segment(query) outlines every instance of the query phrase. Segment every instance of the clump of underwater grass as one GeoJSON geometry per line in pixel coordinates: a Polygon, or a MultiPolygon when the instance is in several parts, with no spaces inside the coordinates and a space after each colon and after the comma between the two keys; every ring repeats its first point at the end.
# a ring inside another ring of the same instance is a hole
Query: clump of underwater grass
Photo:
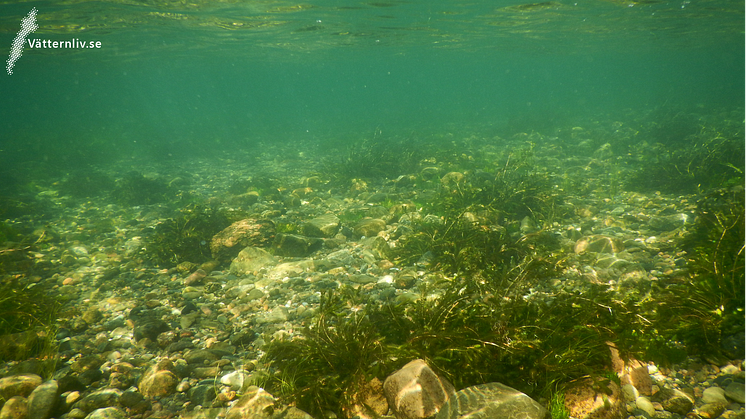
{"type": "Polygon", "coordinates": [[[268,391],[296,404],[300,408],[317,417],[326,417],[328,412],[333,412],[339,417],[345,417],[344,411],[354,403],[353,398],[361,384],[382,373],[380,368],[387,360],[387,352],[381,339],[373,324],[363,312],[350,311],[347,304],[351,302],[360,302],[361,296],[348,289],[344,289],[339,293],[327,293],[322,296],[320,306],[310,325],[303,330],[302,337],[292,340],[276,340],[267,345],[266,358],[276,371],[266,378],[265,385],[268,391]]]}
{"type": "Polygon", "coordinates": [[[0,280],[0,361],[22,360],[37,357],[42,361],[42,375],[50,375],[55,370],[57,345],[55,339],[56,329],[56,321],[62,307],[62,302],[41,285],[35,284],[24,284],[18,277],[6,277],[0,280]]]}
{"type": "MultiPolygon", "coordinates": [[[[100,195],[111,190],[115,187],[115,182],[104,173],[92,168],[89,168],[81,170],[73,171],[66,176],[59,184],[60,193],[78,198],[89,197],[100,195]]],[[[124,186],[121,182],[119,186],[124,186]]]]}
{"type": "Polygon", "coordinates": [[[115,186],[111,192],[112,199],[121,205],[130,206],[155,204],[165,201],[176,196],[176,192],[165,183],[157,179],[147,178],[140,173],[132,171],[117,181],[115,186]]]}
{"type": "Polygon", "coordinates": [[[331,174],[331,178],[341,183],[353,179],[392,179],[404,174],[416,172],[420,162],[426,154],[425,150],[430,149],[431,145],[423,141],[418,141],[413,138],[385,138],[378,136],[372,139],[365,139],[356,143],[349,147],[342,157],[334,156],[325,160],[326,172],[331,174]]]}
{"type": "Polygon", "coordinates": [[[606,342],[615,338],[616,330],[623,330],[625,317],[615,318],[605,304],[597,302],[607,298],[600,289],[592,295],[563,293],[548,300],[532,297],[530,292],[542,275],[536,275],[537,263],[527,258],[500,281],[478,276],[459,276],[432,284],[421,284],[419,299],[382,302],[352,294],[346,289],[324,295],[322,307],[299,339],[271,341],[265,355],[275,373],[267,377],[266,387],[313,414],[331,411],[343,416],[357,385],[375,376],[381,380],[412,359],[422,358],[459,388],[497,380],[534,396],[549,396],[564,383],[607,370],[610,364],[610,354],[606,342]]]}
{"type": "Polygon", "coordinates": [[[684,239],[682,246],[688,253],[689,274],[675,278],[661,293],[661,299],[656,326],[672,340],[682,341],[688,350],[695,353],[722,353],[723,338],[744,331],[744,270],[744,196],[742,187],[713,191],[698,201],[697,216],[694,226],[684,239]],[[671,322],[672,317],[678,321],[671,322]]]}
{"type": "Polygon", "coordinates": [[[198,205],[190,205],[181,209],[175,217],[166,220],[155,227],[153,234],[149,239],[145,249],[152,263],[158,266],[173,266],[182,262],[202,263],[212,259],[210,243],[213,236],[231,224],[225,215],[213,209],[198,205]]]}
{"type": "Polygon", "coordinates": [[[677,143],[663,144],[641,147],[636,151],[639,168],[632,173],[625,185],[628,190],[645,192],[656,191],[675,194],[700,193],[719,187],[741,185],[744,181],[744,153],[743,130],[730,130],[726,132],[718,132],[714,127],[703,127],[698,133],[677,143]]]}

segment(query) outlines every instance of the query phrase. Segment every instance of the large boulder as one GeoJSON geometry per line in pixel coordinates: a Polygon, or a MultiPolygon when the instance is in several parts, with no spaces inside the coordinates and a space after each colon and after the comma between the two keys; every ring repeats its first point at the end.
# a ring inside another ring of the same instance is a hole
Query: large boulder
{"type": "Polygon", "coordinates": [[[548,411],[541,405],[522,392],[499,383],[487,383],[466,388],[451,396],[435,418],[438,419],[448,419],[469,418],[544,419],[549,417],[548,411]]]}
{"type": "Polygon", "coordinates": [[[263,247],[267,247],[272,243],[275,233],[275,225],[271,220],[265,219],[245,219],[234,223],[214,236],[211,241],[210,246],[213,258],[224,262],[233,259],[243,249],[248,246],[263,247]]]}
{"type": "Polygon", "coordinates": [[[340,225],[340,219],[333,214],[326,214],[315,218],[303,224],[302,229],[304,235],[311,237],[321,237],[332,238],[339,231],[340,225]]]}
{"type": "Polygon", "coordinates": [[[421,358],[410,362],[387,378],[384,383],[384,394],[397,419],[422,419],[430,417],[438,413],[450,396],[455,393],[455,389],[446,379],[439,377],[421,358]]]}

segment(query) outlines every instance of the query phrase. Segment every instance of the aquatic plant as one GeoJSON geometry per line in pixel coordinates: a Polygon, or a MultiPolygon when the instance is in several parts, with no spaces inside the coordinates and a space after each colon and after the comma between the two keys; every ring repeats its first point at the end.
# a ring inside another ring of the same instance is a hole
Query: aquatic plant
{"type": "Polygon", "coordinates": [[[266,358],[275,370],[265,381],[268,390],[286,400],[295,402],[298,407],[317,417],[325,417],[328,412],[333,412],[339,417],[345,417],[344,411],[354,403],[353,398],[363,383],[381,373],[381,366],[388,361],[388,354],[372,322],[361,312],[350,311],[347,306],[351,301],[360,302],[361,295],[345,287],[338,293],[328,292],[322,295],[318,311],[310,325],[304,328],[301,337],[291,340],[276,340],[270,343],[266,350],[266,358]]]}
{"type": "Polygon", "coordinates": [[[24,283],[22,279],[14,276],[0,279],[0,361],[22,360],[37,356],[42,362],[42,370],[45,375],[51,375],[56,361],[56,322],[63,304],[59,297],[53,295],[45,285],[24,283]]]}
{"type": "Polygon", "coordinates": [[[567,409],[565,405],[565,396],[563,392],[555,392],[551,397],[549,402],[548,409],[551,419],[570,419],[570,413],[567,409]]]}
{"type": "Polygon", "coordinates": [[[116,182],[116,185],[111,192],[111,196],[113,200],[121,205],[129,206],[146,205],[163,202],[175,195],[175,191],[170,188],[167,184],[157,179],[147,178],[140,173],[134,171],[127,174],[116,182]]]}
{"type": "Polygon", "coordinates": [[[105,174],[95,169],[89,168],[90,169],[76,171],[69,173],[59,184],[60,193],[78,198],[95,196],[103,194],[112,190],[115,186],[115,182],[105,174]]]}
{"type": "Polygon", "coordinates": [[[744,297],[745,291],[744,240],[744,196],[742,187],[713,191],[698,201],[695,224],[683,241],[682,246],[687,252],[688,274],[670,278],[670,282],[661,293],[656,326],[673,340],[681,341],[689,351],[697,353],[721,353],[723,338],[744,331],[744,297]],[[674,317],[677,322],[669,322],[674,317]]]}
{"type": "Polygon", "coordinates": [[[459,388],[497,380],[534,396],[549,396],[564,383],[610,368],[610,355],[606,341],[615,339],[617,331],[624,330],[626,317],[615,317],[603,302],[603,290],[589,295],[562,293],[551,297],[551,304],[529,295],[539,279],[532,272],[531,260],[527,260],[514,269],[500,281],[490,280],[481,276],[459,276],[434,283],[421,283],[419,299],[378,301],[345,288],[325,294],[322,307],[298,339],[273,341],[268,346],[266,354],[273,372],[266,381],[267,386],[311,413],[330,411],[343,415],[357,384],[374,377],[382,379],[411,359],[421,358],[459,388]]]}
{"type": "Polygon", "coordinates": [[[148,258],[155,266],[173,266],[182,262],[202,263],[212,259],[210,243],[213,236],[230,225],[229,219],[220,212],[210,208],[198,205],[190,205],[178,211],[177,215],[162,222],[155,226],[152,236],[148,240],[145,247],[148,258]]]}
{"type": "Polygon", "coordinates": [[[628,190],[645,192],[656,191],[675,194],[704,193],[714,188],[739,185],[744,183],[744,152],[743,129],[720,133],[714,127],[703,127],[698,133],[687,140],[666,145],[660,144],[649,146],[645,144],[638,145],[634,153],[638,168],[626,179],[625,186],[628,190]]]}
{"type": "Polygon", "coordinates": [[[342,158],[335,157],[327,158],[323,163],[325,167],[324,172],[330,174],[332,179],[337,182],[343,183],[353,179],[392,179],[404,174],[416,173],[420,162],[426,155],[425,150],[431,149],[432,145],[424,141],[419,141],[414,138],[384,138],[379,135],[371,139],[364,139],[348,147],[342,158]]]}

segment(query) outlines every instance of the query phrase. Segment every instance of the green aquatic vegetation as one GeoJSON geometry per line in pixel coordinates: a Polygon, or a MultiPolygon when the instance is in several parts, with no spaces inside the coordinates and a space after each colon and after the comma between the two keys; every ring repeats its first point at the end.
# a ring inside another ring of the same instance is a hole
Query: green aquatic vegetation
{"type": "Polygon", "coordinates": [[[230,225],[226,216],[215,210],[197,205],[189,205],[179,211],[177,215],[162,222],[155,226],[154,230],[146,245],[146,252],[151,262],[157,266],[173,266],[182,262],[202,263],[212,259],[210,243],[213,236],[230,225]]]}
{"type": "Polygon", "coordinates": [[[567,409],[565,405],[565,396],[563,392],[555,392],[551,397],[549,402],[548,409],[551,419],[570,419],[570,413],[567,409]]]}
{"type": "Polygon", "coordinates": [[[359,302],[360,295],[355,296],[348,288],[338,294],[328,293],[323,295],[318,311],[310,325],[303,330],[301,337],[291,340],[276,340],[270,343],[266,351],[266,358],[276,371],[265,378],[266,389],[287,401],[292,401],[300,408],[317,417],[325,417],[326,412],[333,412],[339,417],[345,417],[344,409],[353,403],[352,399],[362,383],[379,374],[382,363],[387,362],[387,352],[374,326],[363,312],[351,312],[347,306],[350,297],[359,302]]]}
{"type": "Polygon", "coordinates": [[[287,222],[275,222],[275,232],[283,234],[295,234],[299,232],[298,224],[287,222]]]}
{"type": "Polygon", "coordinates": [[[95,169],[89,169],[72,172],[68,174],[59,184],[59,189],[61,194],[79,198],[89,197],[101,195],[110,191],[115,187],[115,182],[107,175],[95,169]]]}
{"type": "Polygon", "coordinates": [[[745,280],[744,251],[744,196],[742,187],[714,191],[698,201],[695,224],[684,239],[682,245],[688,256],[688,273],[671,279],[669,284],[661,293],[661,303],[657,325],[661,332],[675,340],[682,341],[690,351],[702,353],[717,353],[721,351],[723,338],[744,331],[744,284],[745,280]],[[677,322],[669,322],[674,317],[677,322]]]}
{"type": "Polygon", "coordinates": [[[47,287],[37,284],[27,284],[17,277],[7,277],[0,280],[0,343],[0,360],[4,361],[28,359],[30,357],[38,357],[46,363],[53,363],[55,359],[56,346],[55,339],[56,328],[55,323],[58,317],[62,306],[62,301],[53,295],[47,287]]]}
{"type": "Polygon", "coordinates": [[[418,168],[420,160],[425,156],[424,149],[428,147],[424,142],[415,140],[411,138],[395,138],[387,139],[378,137],[373,139],[364,139],[349,147],[342,157],[332,157],[325,160],[324,164],[326,168],[325,172],[330,174],[332,178],[338,182],[344,182],[353,179],[393,179],[403,174],[416,173],[418,168]]]}
{"type": "Polygon", "coordinates": [[[491,171],[476,171],[468,173],[461,181],[446,182],[441,189],[438,198],[426,206],[426,210],[432,213],[445,215],[485,209],[495,212],[503,219],[515,221],[519,221],[528,216],[538,223],[546,223],[559,216],[558,209],[562,201],[559,192],[554,186],[555,181],[552,176],[537,169],[534,153],[534,142],[515,150],[507,155],[504,162],[491,171]]]}
{"type": "Polygon", "coordinates": [[[176,191],[171,188],[165,183],[157,179],[148,178],[137,172],[130,172],[121,179],[118,180],[114,188],[111,192],[112,199],[121,205],[127,206],[148,205],[163,202],[176,196],[176,191]]]}
{"type": "Polygon", "coordinates": [[[433,255],[432,268],[449,273],[465,272],[474,273],[486,270],[491,271],[503,270],[505,266],[511,266],[524,255],[525,251],[510,238],[504,228],[492,225],[482,225],[463,216],[441,220],[426,220],[414,224],[412,233],[403,237],[396,248],[397,259],[401,264],[408,265],[415,263],[428,252],[433,255]]]}
{"type": "Polygon", "coordinates": [[[14,228],[4,221],[0,221],[0,244],[8,241],[12,241],[16,239],[19,235],[19,234],[14,228]]]}
{"type": "Polygon", "coordinates": [[[743,131],[732,130],[722,133],[711,127],[704,127],[688,141],[667,145],[659,144],[652,146],[640,145],[638,150],[633,153],[638,161],[632,162],[639,167],[626,179],[625,186],[628,190],[645,192],[656,191],[675,194],[704,193],[714,188],[732,185],[741,185],[744,181],[744,150],[743,131]]]}
{"type": "Polygon", "coordinates": [[[345,288],[324,295],[321,307],[299,339],[271,341],[265,354],[272,371],[264,380],[265,387],[313,414],[328,411],[343,415],[357,384],[374,377],[384,378],[412,359],[421,358],[459,388],[497,380],[534,396],[549,396],[565,383],[608,369],[611,360],[606,342],[616,337],[613,328],[621,330],[625,327],[609,312],[609,307],[590,299],[596,295],[564,294],[554,296],[551,303],[528,297],[537,280],[528,262],[513,270],[510,279],[499,282],[476,276],[462,276],[420,286],[420,298],[413,300],[390,300],[384,303],[345,288]],[[611,326],[596,325],[599,320],[611,326]]]}

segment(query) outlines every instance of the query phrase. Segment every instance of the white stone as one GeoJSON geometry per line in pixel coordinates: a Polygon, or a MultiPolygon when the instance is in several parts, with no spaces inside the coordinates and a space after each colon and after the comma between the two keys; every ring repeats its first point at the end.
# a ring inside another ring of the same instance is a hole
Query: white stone
{"type": "Polygon", "coordinates": [[[230,386],[232,390],[240,390],[249,379],[251,375],[243,371],[234,371],[221,377],[220,382],[225,385],[230,386]]]}

